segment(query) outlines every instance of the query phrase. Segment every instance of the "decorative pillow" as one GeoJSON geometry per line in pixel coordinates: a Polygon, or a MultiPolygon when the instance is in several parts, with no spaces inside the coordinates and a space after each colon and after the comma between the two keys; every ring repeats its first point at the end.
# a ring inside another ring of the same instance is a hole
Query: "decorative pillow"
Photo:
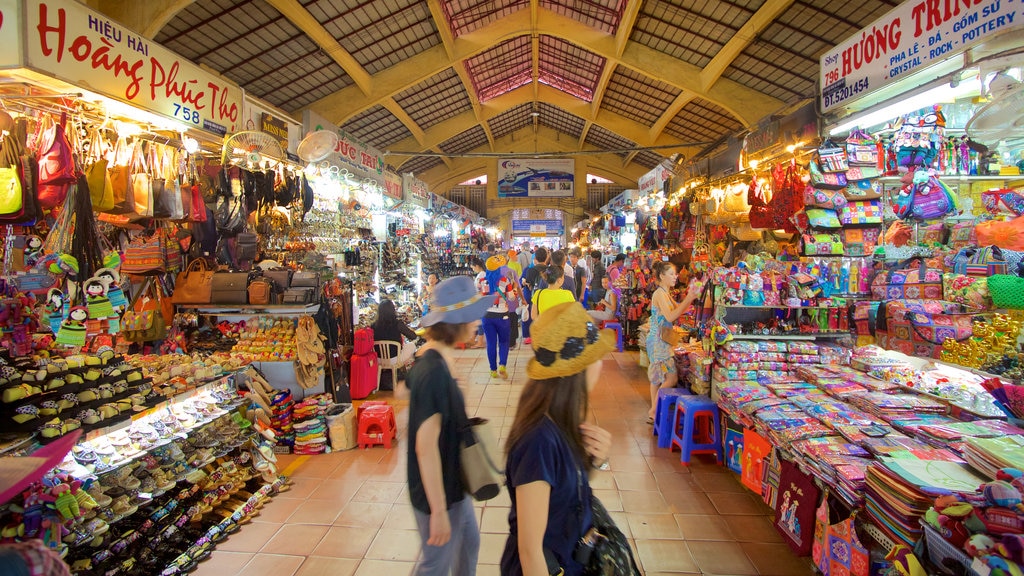
{"type": "Polygon", "coordinates": [[[923,245],[944,244],[945,242],[946,230],[945,223],[939,222],[931,225],[920,227],[919,230],[920,235],[919,240],[919,244],[923,245]]]}
{"type": "Polygon", "coordinates": [[[953,273],[944,273],[943,278],[943,300],[955,302],[971,308],[986,310],[992,308],[992,301],[988,287],[988,277],[974,277],[953,273]]]}
{"type": "Polygon", "coordinates": [[[842,232],[843,241],[846,246],[845,253],[848,256],[864,256],[872,254],[877,244],[880,233],[879,227],[873,228],[854,228],[844,229],[842,232]]]}

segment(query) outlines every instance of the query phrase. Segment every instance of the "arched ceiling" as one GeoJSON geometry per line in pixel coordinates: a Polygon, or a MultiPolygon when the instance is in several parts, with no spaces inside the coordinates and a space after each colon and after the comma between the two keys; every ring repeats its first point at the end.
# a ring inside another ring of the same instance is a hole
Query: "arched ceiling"
{"type": "Polygon", "coordinates": [[[394,155],[392,164],[402,172],[413,171],[432,184],[446,179],[465,152],[508,152],[510,143],[531,139],[539,147],[541,130],[552,131],[540,151],[607,151],[596,164],[621,165],[620,174],[642,173],[677,151],[691,156],[706,145],[794,104],[815,97],[819,55],[891,9],[899,0],[736,0],[705,2],[690,0],[368,0],[148,0],[89,0],[89,4],[179,53],[234,80],[249,92],[297,116],[305,109],[312,109],[383,151],[440,153],[450,157],[394,155]]]}

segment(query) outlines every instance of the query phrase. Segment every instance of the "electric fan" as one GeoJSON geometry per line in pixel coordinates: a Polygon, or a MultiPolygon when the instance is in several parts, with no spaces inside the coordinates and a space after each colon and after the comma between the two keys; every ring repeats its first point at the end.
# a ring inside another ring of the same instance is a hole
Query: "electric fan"
{"type": "Polygon", "coordinates": [[[1024,140],[1024,85],[1011,77],[1001,74],[990,83],[989,90],[992,101],[980,108],[966,125],[965,131],[972,140],[988,144],[993,147],[1003,140],[1024,140]]]}
{"type": "Polygon", "coordinates": [[[338,142],[338,136],[334,132],[327,130],[317,130],[307,135],[299,144],[296,151],[301,160],[308,163],[318,162],[326,158],[336,149],[338,142]]]}
{"type": "Polygon", "coordinates": [[[223,145],[221,163],[227,165],[237,166],[245,168],[250,167],[256,167],[267,157],[277,160],[283,159],[285,155],[278,141],[268,134],[256,131],[241,131],[226,138],[223,145]]]}

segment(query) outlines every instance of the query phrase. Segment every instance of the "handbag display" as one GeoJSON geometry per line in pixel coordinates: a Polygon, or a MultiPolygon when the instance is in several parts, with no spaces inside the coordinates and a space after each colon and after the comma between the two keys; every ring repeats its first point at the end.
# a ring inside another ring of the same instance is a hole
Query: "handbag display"
{"type": "Polygon", "coordinates": [[[835,173],[845,172],[849,167],[846,151],[831,140],[827,138],[821,145],[818,150],[818,156],[822,172],[835,173]]]}
{"type": "Polygon", "coordinates": [[[131,213],[141,217],[152,217],[154,213],[154,192],[153,179],[149,171],[141,143],[137,142],[134,150],[131,177],[131,194],[132,198],[131,213]]]}
{"type": "Polygon", "coordinates": [[[172,298],[173,302],[179,304],[210,304],[212,296],[212,279],[214,272],[204,258],[196,258],[189,263],[188,267],[177,275],[172,298]]]}
{"type": "Polygon", "coordinates": [[[309,287],[315,289],[319,288],[319,274],[315,272],[300,271],[294,273],[291,278],[290,287],[295,288],[309,287]]]}
{"type": "Polygon", "coordinates": [[[914,301],[903,301],[897,300],[884,303],[880,307],[878,315],[879,319],[884,318],[884,327],[880,324],[877,328],[876,336],[879,346],[920,358],[940,358],[944,341],[951,338],[959,342],[967,341],[973,334],[973,321],[978,316],[978,312],[955,303],[938,300],[914,301]]]}
{"type": "Polygon", "coordinates": [[[273,286],[270,280],[262,278],[258,278],[250,282],[247,288],[249,305],[267,305],[272,303],[273,286]]]}
{"type": "Polygon", "coordinates": [[[130,342],[140,343],[163,339],[166,335],[166,324],[161,308],[161,297],[155,279],[151,277],[147,277],[136,296],[129,305],[121,320],[121,327],[124,338],[130,342]]]}
{"type": "Polygon", "coordinates": [[[312,299],[313,289],[308,287],[304,288],[297,288],[293,287],[284,291],[282,298],[282,304],[298,304],[302,305],[311,303],[312,299]]]}
{"type": "Polygon", "coordinates": [[[872,294],[874,298],[881,300],[891,300],[924,298],[938,300],[942,299],[942,270],[927,268],[925,261],[917,258],[918,265],[914,266],[911,261],[909,268],[901,269],[894,269],[884,273],[878,273],[872,281],[872,294]]]}
{"type": "Polygon", "coordinates": [[[114,208],[114,196],[110,174],[108,170],[108,162],[103,153],[102,138],[97,130],[93,130],[90,136],[89,156],[93,161],[84,169],[89,188],[93,209],[98,212],[106,212],[114,208]]]}
{"type": "Polygon", "coordinates": [[[248,297],[248,273],[244,272],[216,272],[212,275],[211,286],[211,303],[216,304],[246,304],[248,297]]]}
{"type": "Polygon", "coordinates": [[[41,214],[41,210],[36,193],[35,178],[39,170],[33,157],[25,148],[27,121],[23,118],[16,121],[12,130],[3,139],[3,143],[0,150],[0,195],[5,197],[3,204],[7,207],[0,210],[0,224],[33,224],[41,214]],[[20,197],[15,196],[15,190],[20,191],[20,197]]]}
{"type": "Polygon", "coordinates": [[[38,178],[36,182],[39,204],[44,209],[51,209],[64,204],[70,186],[76,182],[75,165],[72,149],[67,136],[65,125],[67,120],[66,114],[62,114],[60,122],[43,130],[38,142],[38,178]]]}
{"type": "Polygon", "coordinates": [[[953,271],[957,274],[975,277],[987,277],[998,274],[1008,274],[1007,260],[998,246],[985,246],[985,247],[961,249],[953,258],[953,271]]]}
{"type": "Polygon", "coordinates": [[[844,255],[844,245],[842,239],[836,234],[806,234],[802,235],[804,255],[809,256],[840,255],[844,255]]]}
{"type": "Polygon", "coordinates": [[[845,169],[841,172],[825,172],[812,160],[809,165],[810,176],[811,174],[810,182],[814,188],[841,190],[847,187],[848,183],[845,173],[845,169]]]}
{"type": "Polygon", "coordinates": [[[976,227],[977,241],[978,245],[992,245],[1015,251],[1024,251],[1024,215],[1008,221],[993,220],[979,223],[976,227]]]}
{"type": "Polygon", "coordinates": [[[867,576],[870,572],[870,556],[868,551],[859,541],[854,526],[855,513],[835,523],[831,522],[833,517],[827,490],[817,511],[811,557],[822,576],[867,576]]]}
{"type": "Polygon", "coordinates": [[[165,272],[167,265],[167,245],[164,228],[158,228],[149,235],[139,234],[132,239],[125,250],[121,268],[121,273],[134,274],[147,274],[165,272]]]}
{"type": "Polygon", "coordinates": [[[772,187],[773,193],[771,199],[766,206],[755,206],[751,209],[749,217],[751,226],[758,229],[783,230],[787,232],[795,232],[796,228],[790,218],[803,207],[802,191],[805,187],[794,161],[774,166],[772,174],[772,187]]]}
{"type": "Polygon", "coordinates": [[[276,268],[276,269],[263,270],[263,275],[273,281],[278,292],[283,292],[291,287],[292,271],[285,268],[276,268]]]}
{"type": "Polygon", "coordinates": [[[805,211],[809,225],[816,228],[833,229],[842,227],[839,216],[835,210],[820,208],[807,208],[805,211]]]}
{"type": "Polygon", "coordinates": [[[882,223],[882,209],[879,200],[851,200],[839,210],[839,219],[841,223],[845,225],[862,224],[878,224],[882,223]]]}

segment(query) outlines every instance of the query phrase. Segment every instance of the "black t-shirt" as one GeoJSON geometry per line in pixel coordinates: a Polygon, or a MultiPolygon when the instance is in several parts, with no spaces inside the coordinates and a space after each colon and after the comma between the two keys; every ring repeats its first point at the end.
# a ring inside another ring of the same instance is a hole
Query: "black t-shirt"
{"type": "Polygon", "coordinates": [[[440,354],[434,350],[426,350],[416,361],[406,377],[406,382],[410,390],[409,413],[408,453],[407,457],[410,494],[413,507],[424,513],[430,514],[430,508],[421,479],[419,466],[415,451],[417,430],[422,423],[435,414],[441,414],[441,430],[438,441],[447,509],[467,496],[462,482],[456,419],[465,419],[465,405],[463,396],[440,354]]]}
{"type": "MultiPolygon", "coordinates": [[[[401,343],[403,335],[411,341],[415,341],[418,336],[403,322],[399,321],[388,325],[380,325],[380,323],[375,323],[370,327],[373,329],[375,341],[395,341],[401,343]]],[[[397,356],[399,352],[392,344],[391,356],[397,356]]]]}

